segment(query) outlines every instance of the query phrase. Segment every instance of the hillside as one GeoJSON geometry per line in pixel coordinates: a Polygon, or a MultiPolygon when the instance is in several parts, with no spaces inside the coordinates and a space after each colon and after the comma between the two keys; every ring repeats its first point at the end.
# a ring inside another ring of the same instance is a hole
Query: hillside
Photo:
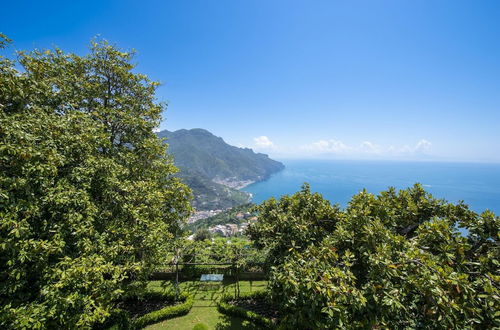
{"type": "Polygon", "coordinates": [[[249,201],[249,195],[236,189],[251,183],[264,180],[274,173],[284,169],[284,164],[271,159],[267,155],[260,153],[255,153],[252,149],[235,147],[228,144],[221,138],[214,135],[206,130],[197,128],[188,130],[183,129],[172,132],[165,130],[156,134],[161,138],[166,138],[165,142],[169,144],[168,152],[173,155],[175,164],[181,170],[180,177],[193,189],[194,197],[193,205],[199,210],[220,209],[236,206],[249,201]]]}
{"type": "Polygon", "coordinates": [[[191,204],[198,210],[217,210],[231,208],[246,203],[250,200],[250,196],[248,193],[220,184],[216,183],[201,174],[188,170],[181,170],[180,176],[184,183],[188,185],[193,191],[194,198],[191,204]]]}
{"type": "Polygon", "coordinates": [[[158,137],[163,137],[168,139],[169,151],[174,157],[174,161],[179,168],[192,170],[199,173],[212,180],[243,181],[257,181],[264,180],[272,174],[285,168],[281,163],[271,159],[267,155],[260,153],[255,153],[252,149],[246,148],[239,148],[228,144],[222,139],[203,129],[194,129],[188,130],[182,129],[174,132],[170,132],[166,130],[158,133],[158,137]]]}

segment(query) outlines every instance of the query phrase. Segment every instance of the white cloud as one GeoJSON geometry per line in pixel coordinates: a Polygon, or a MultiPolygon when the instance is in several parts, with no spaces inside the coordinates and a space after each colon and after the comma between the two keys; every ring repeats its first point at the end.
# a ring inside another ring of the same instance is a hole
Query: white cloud
{"type": "Polygon", "coordinates": [[[299,149],[313,152],[324,153],[370,153],[372,154],[377,153],[381,153],[381,147],[369,141],[364,141],[358,146],[349,146],[339,140],[332,139],[328,140],[321,140],[314,142],[310,144],[301,146],[299,149]]]}
{"type": "Polygon", "coordinates": [[[427,140],[423,139],[421,139],[416,145],[414,149],[414,152],[422,153],[426,153],[427,152],[431,149],[432,143],[427,140]]]}
{"type": "Polygon", "coordinates": [[[156,133],[160,132],[161,131],[160,128],[156,127],[157,128],[153,128],[153,132],[156,133]]]}
{"type": "Polygon", "coordinates": [[[300,157],[326,157],[354,159],[368,159],[372,158],[379,159],[411,159],[417,157],[427,156],[431,155],[432,143],[425,139],[420,139],[413,145],[398,145],[395,143],[387,145],[383,145],[367,140],[360,143],[351,145],[336,139],[323,139],[297,146],[276,145],[268,136],[262,135],[263,136],[253,137],[253,145],[237,145],[240,147],[245,147],[253,149],[259,152],[269,153],[276,157],[296,157],[300,155],[300,157]]]}
{"type": "Polygon", "coordinates": [[[384,156],[405,157],[417,155],[426,154],[430,151],[432,144],[428,140],[424,139],[419,140],[413,147],[408,145],[398,146],[391,145],[387,147],[382,146],[370,141],[363,141],[359,146],[350,146],[339,140],[329,139],[331,140],[321,140],[305,145],[300,146],[299,150],[306,151],[312,154],[340,154],[354,156],[370,156],[368,155],[384,156]]]}
{"type": "Polygon", "coordinates": [[[413,148],[407,145],[402,146],[404,147],[399,148],[395,148],[393,151],[393,153],[401,153],[405,154],[414,152],[413,151],[413,148]]]}
{"type": "Polygon", "coordinates": [[[320,140],[309,145],[305,145],[300,147],[300,149],[313,151],[318,152],[341,152],[346,151],[350,148],[341,141],[337,140],[330,139],[332,140],[320,140]]]}
{"type": "Polygon", "coordinates": [[[271,149],[275,148],[275,146],[273,142],[266,136],[260,136],[255,138],[254,139],[255,147],[261,149],[271,149]]]}
{"type": "Polygon", "coordinates": [[[413,147],[406,145],[400,148],[395,148],[387,150],[393,154],[404,154],[408,155],[421,154],[426,154],[430,151],[432,144],[432,143],[425,139],[420,139],[413,147]]]}
{"type": "Polygon", "coordinates": [[[363,141],[357,150],[361,152],[367,153],[378,154],[382,153],[382,150],[380,146],[373,143],[369,141],[363,141]]]}

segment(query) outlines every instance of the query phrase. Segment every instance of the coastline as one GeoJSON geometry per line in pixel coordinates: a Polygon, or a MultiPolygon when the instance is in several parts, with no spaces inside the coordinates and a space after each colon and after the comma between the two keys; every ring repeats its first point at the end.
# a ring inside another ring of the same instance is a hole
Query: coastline
{"type": "MultiPolygon", "coordinates": [[[[283,171],[284,165],[282,169],[264,177],[260,178],[256,180],[238,180],[224,179],[214,178],[212,181],[215,183],[223,185],[229,188],[238,190],[243,192],[248,195],[248,201],[246,201],[250,203],[253,201],[254,195],[253,193],[246,191],[241,191],[246,187],[256,183],[267,181],[272,175],[277,173],[283,171]]],[[[198,221],[218,214],[225,211],[227,211],[230,209],[222,209],[224,210],[216,209],[211,210],[204,210],[196,211],[188,218],[187,223],[193,223],[198,221]]]]}
{"type": "Polygon", "coordinates": [[[212,181],[219,184],[238,190],[239,190],[247,186],[256,182],[258,181],[250,180],[240,180],[222,179],[214,178],[212,181]]]}

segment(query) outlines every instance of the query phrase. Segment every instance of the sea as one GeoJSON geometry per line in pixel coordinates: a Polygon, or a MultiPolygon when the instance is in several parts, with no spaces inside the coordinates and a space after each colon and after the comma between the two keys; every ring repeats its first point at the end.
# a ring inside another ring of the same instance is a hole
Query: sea
{"type": "Polygon", "coordinates": [[[482,212],[488,209],[500,216],[500,164],[478,163],[413,162],[393,161],[358,161],[336,160],[284,160],[285,169],[273,175],[267,180],[252,184],[242,189],[252,194],[253,203],[259,203],[271,197],[278,198],[283,195],[299,191],[303,183],[309,183],[312,191],[320,193],[333,204],[338,203],[341,207],[345,207],[353,195],[364,189],[371,193],[376,194],[391,186],[400,189],[405,189],[416,183],[422,184],[424,188],[436,198],[443,198],[450,202],[456,203],[462,199],[473,211],[482,212]]]}

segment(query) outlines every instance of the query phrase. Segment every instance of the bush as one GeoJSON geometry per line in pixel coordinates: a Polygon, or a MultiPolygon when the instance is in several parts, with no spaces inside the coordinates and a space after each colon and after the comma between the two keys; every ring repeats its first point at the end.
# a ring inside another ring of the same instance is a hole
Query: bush
{"type": "Polygon", "coordinates": [[[94,330],[118,330],[131,329],[131,322],[129,314],[127,311],[119,309],[115,309],[110,312],[110,316],[106,320],[105,322],[101,323],[94,324],[92,328],[94,330]]]}
{"type": "Polygon", "coordinates": [[[201,241],[208,240],[212,239],[212,233],[207,229],[203,228],[196,231],[196,232],[194,235],[194,240],[197,241],[201,241]]]}
{"type": "Polygon", "coordinates": [[[166,292],[148,291],[138,296],[127,298],[130,299],[146,299],[156,300],[160,299],[175,302],[183,302],[179,304],[165,307],[161,309],[146,314],[135,319],[131,319],[130,315],[127,311],[120,309],[116,309],[111,312],[111,316],[105,322],[94,327],[94,329],[117,329],[121,330],[136,329],[140,329],[150,324],[156,323],[164,320],[179,316],[186,315],[190,310],[194,302],[193,296],[186,293],[182,293],[179,295],[179,299],[176,300],[175,294],[171,292],[166,292]]]}
{"type": "Polygon", "coordinates": [[[202,323],[200,323],[196,324],[193,328],[193,330],[208,330],[209,328],[206,324],[202,323]]]}
{"type": "MultiPolygon", "coordinates": [[[[133,328],[138,329],[142,328],[150,324],[156,323],[163,320],[168,319],[179,316],[186,315],[190,310],[194,302],[194,297],[186,293],[182,293],[180,297],[183,303],[176,305],[172,306],[168,306],[159,310],[149,313],[136,319],[131,322],[133,328]]],[[[165,297],[173,298],[172,292],[167,294],[163,294],[164,298],[165,297]]]]}
{"type": "MultiPolygon", "coordinates": [[[[231,295],[224,295],[217,304],[217,309],[220,313],[231,316],[239,317],[247,320],[251,322],[257,326],[259,326],[265,329],[272,329],[277,328],[273,321],[265,317],[237,306],[227,303],[232,300],[236,298],[231,295]]],[[[239,297],[243,299],[248,298],[260,298],[267,297],[266,292],[262,291],[255,292],[242,294],[239,297]]]]}

